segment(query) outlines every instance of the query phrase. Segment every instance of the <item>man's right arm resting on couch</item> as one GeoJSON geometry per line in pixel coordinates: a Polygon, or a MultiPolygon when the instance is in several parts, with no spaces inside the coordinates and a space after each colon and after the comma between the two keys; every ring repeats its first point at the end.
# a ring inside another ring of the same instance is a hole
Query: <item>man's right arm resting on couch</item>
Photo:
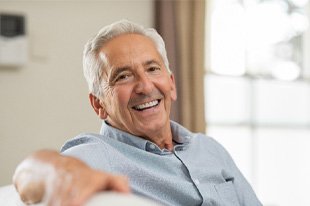
{"type": "Polygon", "coordinates": [[[47,150],[42,150],[34,153],[21,162],[17,168],[13,177],[13,182],[23,202],[31,204],[43,201],[48,205],[83,205],[95,192],[106,190],[112,190],[127,193],[129,192],[129,185],[126,177],[114,175],[100,171],[91,168],[81,161],[75,158],[62,155],[55,151],[47,150]]]}

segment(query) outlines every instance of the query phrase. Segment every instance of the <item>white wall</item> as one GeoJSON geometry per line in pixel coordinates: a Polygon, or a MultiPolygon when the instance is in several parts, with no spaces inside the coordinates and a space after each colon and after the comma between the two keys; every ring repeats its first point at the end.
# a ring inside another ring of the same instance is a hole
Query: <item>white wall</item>
{"type": "Polygon", "coordinates": [[[11,177],[16,166],[25,156],[35,150],[44,148],[59,149],[65,140],[74,136],[81,132],[98,132],[101,123],[89,105],[87,87],[82,74],[81,56],[84,43],[103,26],[117,20],[125,18],[142,24],[146,26],[153,26],[153,0],[132,1],[128,0],[119,1],[95,0],[72,1],[42,0],[33,1],[19,0],[12,1],[0,0],[0,12],[15,12],[25,14],[27,19],[27,28],[29,40],[29,62],[24,66],[16,69],[0,67],[0,186],[11,183],[11,177]]]}

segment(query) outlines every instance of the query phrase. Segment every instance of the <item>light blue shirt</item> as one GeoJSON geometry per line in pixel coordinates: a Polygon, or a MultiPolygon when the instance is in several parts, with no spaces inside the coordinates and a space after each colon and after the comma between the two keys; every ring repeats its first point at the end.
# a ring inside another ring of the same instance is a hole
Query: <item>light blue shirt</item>
{"type": "Polygon", "coordinates": [[[171,121],[174,145],[174,150],[171,152],[165,149],[161,149],[153,143],[144,139],[114,128],[103,122],[100,134],[82,134],[65,143],[61,150],[63,154],[76,157],[87,163],[91,167],[96,169],[128,176],[131,188],[134,193],[140,195],[153,199],[162,203],[162,204],[175,206],[179,205],[186,206],[203,205],[214,206],[254,206],[262,205],[257,198],[253,190],[234,163],[232,159],[225,149],[213,139],[202,134],[192,133],[177,123],[171,121]]]}

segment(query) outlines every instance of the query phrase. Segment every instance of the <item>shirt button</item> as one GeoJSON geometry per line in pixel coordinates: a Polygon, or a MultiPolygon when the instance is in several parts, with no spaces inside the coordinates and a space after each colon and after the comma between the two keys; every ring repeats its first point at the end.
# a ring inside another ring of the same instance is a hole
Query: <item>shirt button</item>
{"type": "Polygon", "coordinates": [[[148,147],[150,147],[150,149],[154,150],[155,149],[155,145],[152,144],[148,147]]]}
{"type": "Polygon", "coordinates": [[[197,186],[198,185],[200,184],[200,181],[197,179],[195,179],[194,182],[197,186]]]}
{"type": "Polygon", "coordinates": [[[175,149],[178,151],[182,151],[184,149],[180,146],[175,149]]]}

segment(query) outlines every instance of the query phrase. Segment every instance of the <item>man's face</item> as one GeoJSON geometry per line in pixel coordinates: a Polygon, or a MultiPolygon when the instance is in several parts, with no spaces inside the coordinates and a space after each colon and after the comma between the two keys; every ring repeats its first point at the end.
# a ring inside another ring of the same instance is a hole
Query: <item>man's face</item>
{"type": "Polygon", "coordinates": [[[102,105],[107,115],[107,120],[112,126],[135,135],[140,136],[145,138],[149,138],[161,135],[169,129],[170,130],[169,114],[172,100],[176,100],[176,94],[174,76],[169,74],[160,55],[156,49],[154,43],[148,38],[144,36],[136,34],[125,34],[114,38],[104,45],[101,50],[107,57],[110,67],[105,71],[104,78],[107,82],[107,86],[104,89],[104,95],[102,105]]]}

